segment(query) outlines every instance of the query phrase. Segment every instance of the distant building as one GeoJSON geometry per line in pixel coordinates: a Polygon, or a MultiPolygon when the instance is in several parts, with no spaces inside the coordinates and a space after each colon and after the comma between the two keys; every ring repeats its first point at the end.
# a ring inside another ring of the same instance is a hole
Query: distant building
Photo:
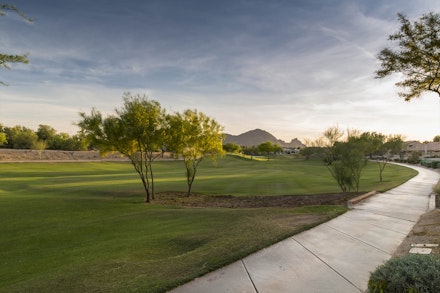
{"type": "Polygon", "coordinates": [[[403,154],[407,155],[413,152],[420,152],[422,157],[440,157],[440,142],[430,142],[422,143],[418,141],[406,141],[403,150],[403,154]]]}

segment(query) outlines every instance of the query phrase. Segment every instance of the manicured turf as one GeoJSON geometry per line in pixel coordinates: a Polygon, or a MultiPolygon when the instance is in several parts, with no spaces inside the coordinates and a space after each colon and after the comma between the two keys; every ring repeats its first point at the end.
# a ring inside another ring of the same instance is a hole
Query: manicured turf
{"type": "MultiPolygon", "coordinates": [[[[0,167],[0,292],[161,292],[196,276],[230,262],[288,236],[305,227],[295,224],[299,216],[320,215],[316,220],[321,221],[345,211],[343,207],[328,206],[291,209],[218,209],[186,208],[142,204],[143,194],[141,183],[128,163],[3,163],[0,167]]],[[[202,163],[193,191],[215,195],[222,194],[246,195],[308,194],[339,191],[319,162],[296,161],[284,159],[261,162],[226,157],[214,165],[209,162],[202,163]]],[[[182,161],[156,163],[157,191],[185,191],[185,182],[182,161]]],[[[373,163],[365,172],[365,180],[361,185],[363,190],[385,189],[409,178],[413,173],[404,168],[391,165],[384,177],[387,182],[378,185],[373,163]]]]}

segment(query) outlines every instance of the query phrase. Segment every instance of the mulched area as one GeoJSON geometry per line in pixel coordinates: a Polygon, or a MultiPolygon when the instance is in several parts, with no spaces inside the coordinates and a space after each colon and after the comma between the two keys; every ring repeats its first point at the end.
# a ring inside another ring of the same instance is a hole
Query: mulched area
{"type": "Polygon", "coordinates": [[[347,201],[357,196],[357,193],[333,193],[327,194],[305,195],[266,196],[234,196],[230,195],[220,196],[209,196],[197,194],[192,194],[188,197],[185,193],[171,192],[157,194],[154,202],[157,204],[176,205],[190,207],[210,207],[233,208],[250,208],[273,207],[296,207],[316,205],[347,205],[347,201]]]}
{"type": "MultiPolygon", "coordinates": [[[[440,244],[440,209],[436,208],[438,209],[423,214],[419,220],[405,239],[395,252],[393,256],[396,257],[404,255],[409,252],[411,248],[411,244],[440,244]]],[[[440,247],[432,249],[431,254],[440,255],[440,247]]]]}

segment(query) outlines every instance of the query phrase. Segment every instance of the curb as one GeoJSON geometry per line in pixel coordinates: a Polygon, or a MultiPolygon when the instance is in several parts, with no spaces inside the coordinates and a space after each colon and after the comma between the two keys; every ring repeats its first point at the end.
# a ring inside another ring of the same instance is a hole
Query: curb
{"type": "Polygon", "coordinates": [[[432,210],[436,209],[436,195],[433,191],[433,193],[431,193],[428,207],[428,211],[432,211],[432,210]]]}
{"type": "Polygon", "coordinates": [[[378,192],[376,191],[372,191],[358,196],[352,199],[347,202],[347,206],[349,209],[353,209],[355,206],[355,205],[364,200],[374,195],[378,194],[378,192]]]}

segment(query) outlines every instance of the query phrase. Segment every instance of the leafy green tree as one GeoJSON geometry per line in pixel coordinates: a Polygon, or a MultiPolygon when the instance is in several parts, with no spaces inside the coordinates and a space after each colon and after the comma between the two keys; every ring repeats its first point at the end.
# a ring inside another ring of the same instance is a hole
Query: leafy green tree
{"type": "Polygon", "coordinates": [[[440,15],[432,12],[422,16],[422,17],[412,23],[402,14],[398,14],[398,18],[401,24],[400,31],[389,36],[389,40],[398,44],[393,48],[385,48],[379,53],[378,58],[381,63],[380,69],[376,71],[376,78],[383,78],[392,74],[397,73],[403,74],[405,79],[395,85],[404,89],[399,95],[407,101],[419,97],[424,91],[433,92],[440,96],[440,15]]]}
{"type": "Polygon", "coordinates": [[[86,148],[83,141],[80,136],[76,135],[71,136],[67,133],[62,132],[58,134],[56,134],[47,141],[47,148],[50,149],[55,150],[76,151],[85,150],[86,148]]]}
{"type": "Polygon", "coordinates": [[[321,157],[322,159],[324,151],[322,147],[312,146],[308,146],[303,148],[300,150],[300,155],[304,156],[306,160],[308,160],[312,157],[316,156],[317,157],[321,157]]]}
{"type": "Polygon", "coordinates": [[[0,146],[1,146],[7,143],[7,138],[5,133],[1,132],[0,133],[0,146]]]}
{"type": "MultiPolygon", "coordinates": [[[[21,55],[8,54],[4,53],[0,53],[0,68],[5,68],[10,69],[10,63],[28,63],[28,59],[27,54],[21,55]]],[[[29,18],[15,6],[14,5],[6,4],[0,4],[0,16],[4,16],[6,15],[6,11],[11,11],[17,13],[25,19],[30,22],[33,20],[29,18]]],[[[1,84],[5,84],[4,82],[0,82],[1,84]]]]}
{"type": "Polygon", "coordinates": [[[349,192],[353,189],[355,189],[357,193],[359,190],[361,173],[367,162],[365,155],[365,145],[358,137],[349,137],[347,141],[335,142],[331,149],[331,159],[327,161],[327,168],[337,182],[343,192],[349,192]]]}
{"type": "Polygon", "coordinates": [[[197,172],[197,168],[204,158],[209,157],[213,159],[224,153],[222,146],[222,142],[224,137],[223,131],[223,127],[213,119],[196,110],[187,110],[182,113],[177,113],[168,116],[169,130],[169,146],[172,151],[177,154],[182,155],[186,171],[187,191],[187,195],[190,196],[193,183],[197,172]]]}
{"type": "Polygon", "coordinates": [[[319,148],[322,152],[324,164],[343,192],[350,192],[353,188],[357,192],[359,191],[360,179],[361,173],[367,162],[365,155],[367,151],[367,144],[360,137],[357,130],[348,131],[348,136],[344,141],[342,139],[345,133],[337,126],[326,129],[322,136],[314,141],[307,143],[312,147],[319,148]]]}
{"type": "Polygon", "coordinates": [[[152,163],[160,155],[160,151],[165,143],[166,133],[166,127],[165,112],[157,101],[150,100],[145,96],[137,95],[133,96],[129,93],[125,93],[123,98],[124,104],[122,108],[116,111],[117,115],[110,116],[103,118],[101,113],[93,108],[90,115],[84,113],[80,113],[82,119],[78,124],[81,129],[82,135],[103,154],[116,151],[128,157],[141,180],[146,194],[145,202],[150,202],[154,197],[154,176],[152,163]]]}
{"type": "Polygon", "coordinates": [[[243,148],[242,146],[242,151],[245,155],[254,156],[259,156],[261,154],[260,151],[257,146],[244,146],[243,148]]]}
{"type": "Polygon", "coordinates": [[[242,150],[240,146],[236,144],[232,143],[227,143],[223,145],[223,149],[225,152],[234,153],[240,153],[242,150]]]}
{"type": "Polygon", "coordinates": [[[32,149],[35,143],[37,142],[38,138],[36,134],[33,130],[23,126],[16,126],[14,127],[4,127],[4,131],[7,137],[7,147],[17,149],[32,149]]]}
{"type": "Polygon", "coordinates": [[[388,136],[379,151],[380,157],[378,161],[377,159],[377,163],[379,168],[379,177],[381,183],[383,180],[383,172],[387,164],[392,158],[394,156],[400,153],[403,147],[404,143],[401,136],[397,135],[393,135],[395,136],[388,136]]]}
{"type": "Polygon", "coordinates": [[[361,134],[360,138],[366,145],[366,155],[368,155],[371,160],[375,160],[378,166],[379,170],[379,179],[381,183],[383,180],[383,172],[386,166],[392,158],[395,155],[399,154],[403,147],[403,141],[401,135],[393,135],[387,136],[383,134],[374,132],[365,132],[361,134]]]}
{"type": "Polygon", "coordinates": [[[5,132],[4,131],[4,127],[0,122],[0,147],[7,143],[7,136],[5,132]]]}
{"type": "Polygon", "coordinates": [[[433,139],[433,142],[440,142],[440,135],[436,135],[433,139]]]}
{"type": "Polygon", "coordinates": [[[120,118],[126,131],[128,136],[135,140],[142,156],[145,156],[138,161],[144,161],[143,165],[145,170],[137,163],[138,172],[145,172],[143,177],[146,179],[145,184],[151,188],[151,196],[153,200],[155,196],[154,185],[153,161],[159,157],[166,144],[166,115],[159,102],[152,100],[148,100],[146,96],[132,96],[127,92],[124,97],[124,104],[123,108],[117,111],[120,118]]]}
{"type": "Polygon", "coordinates": [[[40,124],[36,132],[37,135],[39,140],[48,141],[52,140],[56,135],[57,131],[55,129],[48,125],[42,125],[40,124]]]}
{"type": "Polygon", "coordinates": [[[261,153],[265,153],[269,159],[271,154],[284,151],[283,150],[282,147],[269,141],[267,142],[265,142],[258,145],[257,147],[260,152],[261,153]]]}

